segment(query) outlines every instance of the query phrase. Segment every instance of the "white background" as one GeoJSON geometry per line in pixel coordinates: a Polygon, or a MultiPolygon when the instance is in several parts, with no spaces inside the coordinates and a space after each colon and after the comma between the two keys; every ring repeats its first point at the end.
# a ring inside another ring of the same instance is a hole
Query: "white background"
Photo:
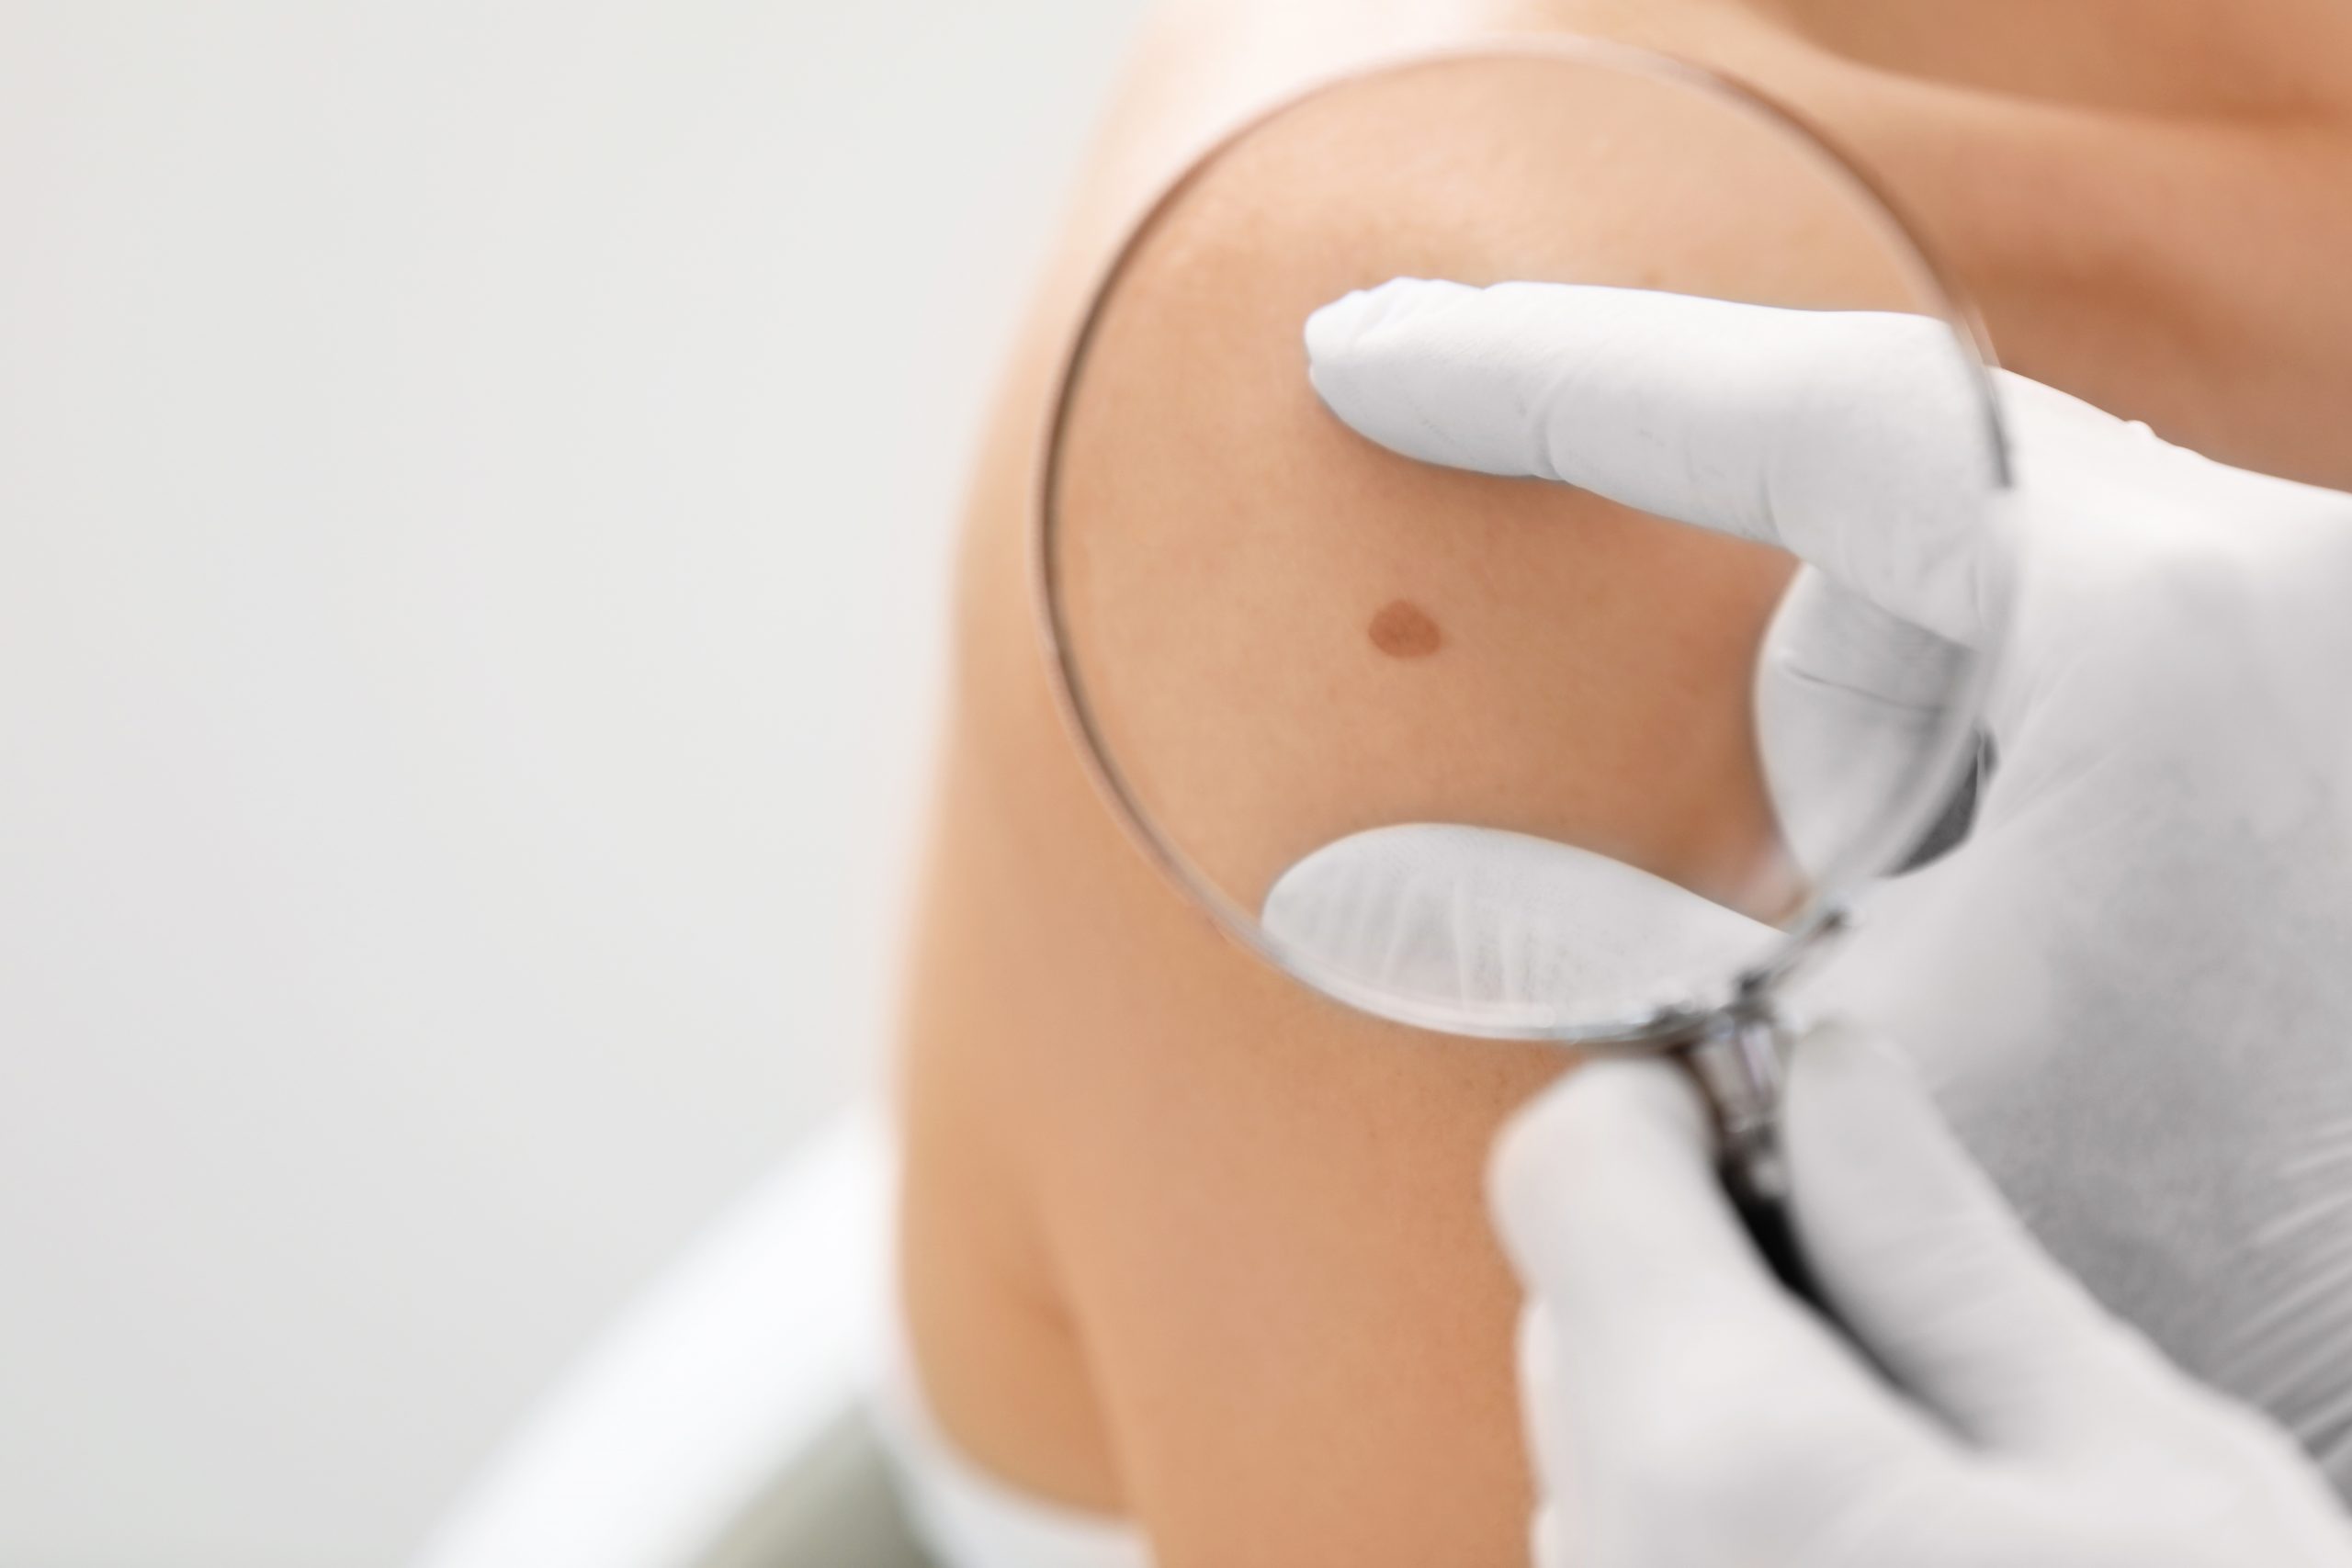
{"type": "Polygon", "coordinates": [[[397,1562],[491,1443],[637,1282],[872,1070],[938,674],[949,521],[986,377],[1138,0],[813,6],[798,0],[407,0],[398,5],[0,0],[0,1568],[316,1568],[397,1562]]]}

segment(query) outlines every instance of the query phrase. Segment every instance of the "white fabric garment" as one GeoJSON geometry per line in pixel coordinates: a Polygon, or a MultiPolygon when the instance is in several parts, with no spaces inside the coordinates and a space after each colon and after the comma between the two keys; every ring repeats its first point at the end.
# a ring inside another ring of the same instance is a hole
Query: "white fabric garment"
{"type": "Polygon", "coordinates": [[[915,1532],[940,1568],[1151,1568],[1151,1554],[1141,1532],[1127,1520],[1086,1512],[1029,1496],[986,1473],[951,1444],[926,1407],[895,1303],[890,1348],[876,1394],[876,1420],[915,1532]]]}

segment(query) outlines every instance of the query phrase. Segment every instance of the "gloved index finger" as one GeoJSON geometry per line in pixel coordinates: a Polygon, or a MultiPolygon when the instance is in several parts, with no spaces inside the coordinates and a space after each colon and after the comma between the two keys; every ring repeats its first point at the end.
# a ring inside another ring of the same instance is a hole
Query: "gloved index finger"
{"type": "Polygon", "coordinates": [[[1498,1136],[1488,1171],[1489,1201],[1502,1239],[1522,1280],[1578,1325],[1601,1330],[1656,1322],[1661,1313],[1697,1303],[1739,1303],[1768,1317],[1774,1287],[1742,1232],[1713,1172],[1713,1136],[1697,1087],[1678,1066],[1656,1060],[1603,1060],[1584,1065],[1514,1116],[1498,1136]]]}
{"type": "Polygon", "coordinates": [[[1310,378],[1328,407],[1360,434],[1408,457],[1486,473],[1555,479],[1655,514],[1784,547],[1893,614],[1954,641],[1981,647],[1997,580],[1990,514],[2002,463],[1981,377],[1944,321],[1893,312],[1795,310],[1650,290],[1544,283],[1506,283],[1484,288],[1403,277],[1324,306],[1306,325],[1310,378]]]}
{"type": "MultiPolygon", "coordinates": [[[[1523,1388],[1544,1480],[1609,1493],[1611,1481],[1646,1475],[1639,1491],[1647,1502],[1730,1518],[1741,1498],[1818,1492],[1819,1509],[1799,1506],[1789,1516],[1817,1517],[1881,1468],[1934,1463],[1943,1456],[1942,1439],[1819,1320],[1770,1279],[1717,1184],[1705,1111],[1681,1069],[1659,1061],[1602,1061],[1581,1067],[1515,1118],[1499,1138],[1489,1169],[1490,1203],[1504,1243],[1548,1330],[1523,1343],[1523,1388]]],[[[1740,1560],[1779,1560],[1770,1541],[1739,1538],[1740,1560]]],[[[1588,1503],[1607,1511],[1612,1498],[1589,1495],[1588,1503]]],[[[1690,1561],[1734,1561],[1730,1554],[1699,1554],[1690,1561]]]]}
{"type": "Polygon", "coordinates": [[[1657,1060],[1603,1060],[1582,1066],[1515,1116],[1498,1136],[1488,1172],[1490,1204],[1502,1241],[1524,1283],[1547,1302],[1580,1341],[1607,1340],[1620,1355],[1657,1333],[1670,1358],[1688,1354],[1693,1321],[1704,1321],[1719,1332],[1727,1321],[1781,1344],[1781,1365],[1833,1349],[1830,1334],[1772,1280],[1721,1189],[1714,1168],[1713,1139],[1697,1088],[1679,1066],[1657,1060]]]}

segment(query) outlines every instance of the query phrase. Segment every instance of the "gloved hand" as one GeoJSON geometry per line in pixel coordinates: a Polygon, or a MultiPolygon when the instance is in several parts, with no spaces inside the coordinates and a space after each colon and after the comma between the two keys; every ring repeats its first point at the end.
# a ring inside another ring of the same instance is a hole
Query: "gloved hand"
{"type": "Polygon", "coordinates": [[[1817,1280],[1854,1339],[1840,1339],[1767,1275],[1714,1180],[1706,1117],[1685,1075],[1662,1061],[1600,1062],[1573,1074],[1513,1120],[1498,1142],[1489,1180],[1494,1214],[1530,1296],[1521,1318],[1521,1387],[1540,1494],[1533,1548],[1538,1568],[2348,1568],[2352,1524],[2309,1461],[2272,1422],[2192,1382],[2101,1309],[2035,1246],[1894,1059],[1850,1032],[1822,1031],[1795,1050],[1785,1130],[1798,1225],[1817,1280]]]}
{"type": "MultiPolygon", "coordinates": [[[[1680,521],[1781,544],[1817,569],[1841,607],[1861,604],[1891,638],[2006,639],[1987,709],[2000,762],[1960,851],[1878,891],[1849,946],[1822,967],[1811,1008],[1856,1018],[1914,1054],[1960,1134],[2055,1256],[2191,1374],[2271,1412],[2352,1492],[2352,497],[2220,466],[2035,382],[1999,376],[2015,486],[1987,508],[1981,479],[1947,461],[1957,401],[1942,327],[1915,317],[1776,310],[1649,292],[1528,283],[1485,289],[1401,280],[1319,310],[1306,329],[1311,377],[1328,405],[1360,432],[1409,457],[1490,472],[1554,478],[1680,521]]],[[[1870,669],[1867,625],[1839,656],[1870,669]]]]}

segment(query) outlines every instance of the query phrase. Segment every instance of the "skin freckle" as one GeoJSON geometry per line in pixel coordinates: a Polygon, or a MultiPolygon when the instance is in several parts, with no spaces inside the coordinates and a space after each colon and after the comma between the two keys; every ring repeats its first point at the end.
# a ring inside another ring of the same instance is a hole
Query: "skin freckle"
{"type": "Polygon", "coordinates": [[[1367,627],[1368,639],[1382,653],[1396,659],[1421,659],[1436,653],[1442,646],[1443,637],[1440,627],[1429,615],[1408,601],[1399,599],[1384,605],[1374,615],[1367,627]]]}

